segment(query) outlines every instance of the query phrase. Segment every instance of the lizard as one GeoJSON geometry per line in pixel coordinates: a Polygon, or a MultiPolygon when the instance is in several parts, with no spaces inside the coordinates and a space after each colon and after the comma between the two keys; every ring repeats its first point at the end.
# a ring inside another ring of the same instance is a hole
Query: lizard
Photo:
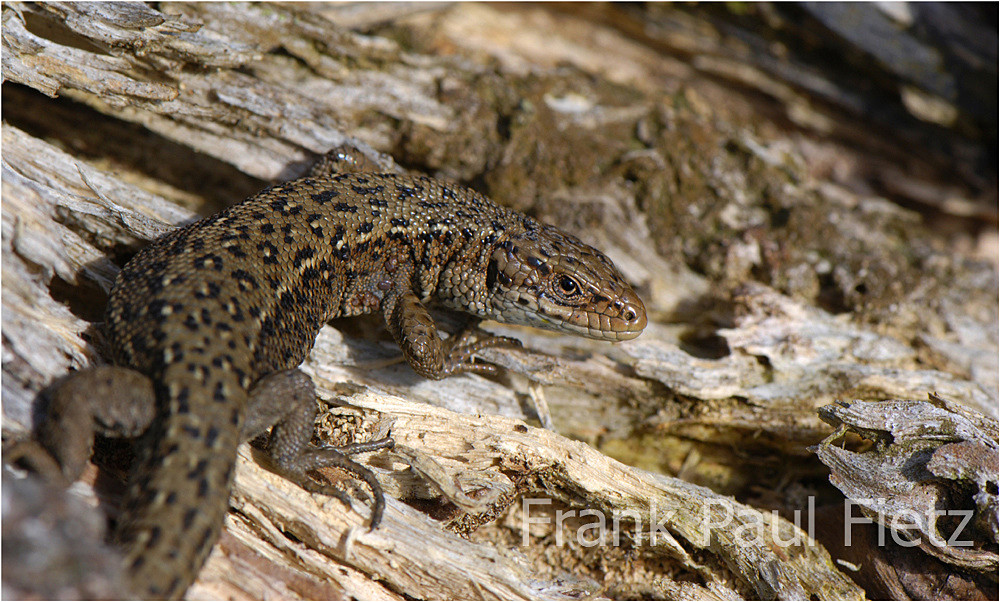
{"type": "Polygon", "coordinates": [[[644,304],[607,256],[557,228],[500,205],[473,190],[424,176],[387,171],[353,147],[340,147],[326,154],[306,176],[273,186],[221,212],[165,234],[141,250],[120,270],[110,292],[103,325],[110,364],[77,371],[56,386],[32,442],[67,483],[79,477],[90,456],[95,435],[138,438],[137,454],[113,537],[122,548],[129,588],[143,598],[179,599],[192,583],[220,533],[228,506],[238,445],[271,430],[267,451],[279,473],[310,491],[344,497],[336,488],[313,481],[306,473],[321,467],[339,467],[363,480],[373,492],[370,529],[379,526],[385,497],[373,473],[349,456],[392,446],[391,438],[333,449],[310,444],[316,412],[314,384],[298,367],[310,351],[321,326],[330,319],[379,312],[407,362],[418,375],[435,380],[462,373],[495,374],[498,367],[475,357],[482,349],[520,344],[510,337],[454,335],[442,340],[427,307],[431,302],[484,319],[532,326],[615,342],[637,337],[647,324],[644,304]]]}

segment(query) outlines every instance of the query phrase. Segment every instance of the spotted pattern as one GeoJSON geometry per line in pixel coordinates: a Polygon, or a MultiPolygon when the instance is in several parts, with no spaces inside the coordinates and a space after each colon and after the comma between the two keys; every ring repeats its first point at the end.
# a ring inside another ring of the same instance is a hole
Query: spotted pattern
{"type": "Polygon", "coordinates": [[[326,175],[322,167],[311,176],[272,187],[216,215],[169,233],[138,253],[120,272],[109,300],[105,324],[114,362],[149,376],[155,388],[157,417],[139,449],[138,467],[125,500],[119,536],[126,548],[132,581],[152,597],[179,597],[188,587],[218,536],[226,510],[235,457],[247,411],[248,391],[263,377],[298,366],[308,354],[321,325],[331,318],[380,311],[411,365],[421,374],[435,379],[465,371],[488,373],[495,368],[471,358],[477,350],[511,341],[499,339],[447,348],[423,305],[431,300],[486,318],[530,325],[611,341],[635,338],[647,323],[642,303],[605,255],[563,232],[496,204],[474,191],[424,177],[365,173],[326,175]]]}

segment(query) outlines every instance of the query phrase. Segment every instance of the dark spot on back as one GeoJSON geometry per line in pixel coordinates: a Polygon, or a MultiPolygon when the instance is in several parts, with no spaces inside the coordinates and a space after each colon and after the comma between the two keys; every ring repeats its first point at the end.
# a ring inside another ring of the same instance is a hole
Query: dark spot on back
{"type": "Polygon", "coordinates": [[[293,259],[293,264],[295,268],[299,268],[303,262],[307,259],[312,258],[315,254],[313,249],[309,247],[304,248],[299,250],[295,255],[293,259]]]}
{"type": "Polygon", "coordinates": [[[313,194],[311,195],[311,199],[319,204],[324,204],[328,202],[333,198],[334,198],[340,195],[336,190],[328,189],[330,190],[325,190],[319,193],[313,194]]]}
{"type": "Polygon", "coordinates": [[[214,445],[220,433],[219,429],[215,426],[211,426],[208,430],[206,434],[205,440],[206,446],[211,447],[214,445]]]}

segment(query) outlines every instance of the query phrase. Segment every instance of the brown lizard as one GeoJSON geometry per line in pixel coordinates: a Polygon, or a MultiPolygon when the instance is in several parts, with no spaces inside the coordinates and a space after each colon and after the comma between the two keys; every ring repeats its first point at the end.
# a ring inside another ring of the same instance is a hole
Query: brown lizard
{"type": "Polygon", "coordinates": [[[374,492],[371,528],[377,527],[384,507],[383,493],[372,472],[347,456],[392,445],[389,439],[335,449],[311,447],[316,407],[312,380],[296,368],[310,351],[320,327],[331,318],[380,312],[409,364],[422,376],[437,379],[464,372],[494,374],[497,367],[473,358],[481,349],[520,343],[505,337],[441,339],[425,305],[431,301],[484,318],[616,341],[637,337],[646,325],[645,306],[608,258],[572,236],[495,203],[471,190],[425,177],[371,172],[374,165],[354,150],[339,149],[330,154],[306,177],[274,186],[218,214],[170,232],[139,252],[120,272],[110,294],[104,326],[112,364],[76,372],[57,388],[35,438],[59,464],[65,480],[76,480],[88,460],[95,435],[141,437],[115,537],[123,547],[132,592],[147,598],[180,598],[192,582],[219,535],[226,514],[238,444],[272,428],[268,451],[280,472],[311,491],[343,495],[307,477],[307,471],[333,465],[359,476],[374,492]]]}

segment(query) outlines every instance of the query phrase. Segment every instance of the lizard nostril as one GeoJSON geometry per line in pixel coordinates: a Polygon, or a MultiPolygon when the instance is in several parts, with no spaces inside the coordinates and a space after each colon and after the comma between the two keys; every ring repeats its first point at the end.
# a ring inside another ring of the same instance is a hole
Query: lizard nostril
{"type": "Polygon", "coordinates": [[[647,324],[645,309],[641,301],[634,292],[630,291],[622,300],[621,307],[619,314],[627,326],[628,330],[637,333],[642,331],[647,324]]]}

